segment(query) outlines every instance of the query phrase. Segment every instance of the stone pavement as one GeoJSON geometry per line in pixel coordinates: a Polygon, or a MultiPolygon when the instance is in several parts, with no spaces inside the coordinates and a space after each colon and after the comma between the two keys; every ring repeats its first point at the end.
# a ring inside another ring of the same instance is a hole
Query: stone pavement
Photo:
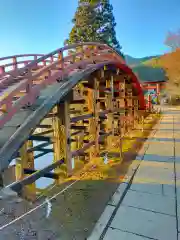
{"type": "Polygon", "coordinates": [[[164,107],[162,118],[157,125],[155,125],[152,133],[140,151],[136,159],[131,166],[123,183],[120,184],[95,226],[88,240],[94,240],[98,239],[109,240],[141,240],[145,239],[164,240],[180,240],[180,156],[180,109],[178,110],[172,107],[164,107]]]}

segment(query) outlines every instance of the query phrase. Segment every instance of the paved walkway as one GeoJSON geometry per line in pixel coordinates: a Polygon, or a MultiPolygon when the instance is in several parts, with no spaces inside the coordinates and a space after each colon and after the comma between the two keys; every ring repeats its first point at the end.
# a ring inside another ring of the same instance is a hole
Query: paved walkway
{"type": "Polygon", "coordinates": [[[144,240],[148,239],[161,240],[180,240],[180,219],[179,221],[180,213],[180,109],[179,111],[174,108],[166,107],[163,112],[162,118],[159,123],[155,126],[153,131],[136,158],[128,172],[124,183],[120,184],[112,198],[107,205],[88,240],[94,240],[98,239],[109,240],[144,240]]]}

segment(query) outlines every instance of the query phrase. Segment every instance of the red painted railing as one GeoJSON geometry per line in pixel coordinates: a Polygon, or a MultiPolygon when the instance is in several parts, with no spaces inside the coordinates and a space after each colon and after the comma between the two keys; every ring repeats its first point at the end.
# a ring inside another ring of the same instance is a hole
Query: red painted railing
{"type": "MultiPolygon", "coordinates": [[[[104,64],[113,63],[120,68],[122,64],[124,69],[127,71],[133,76],[133,80],[139,90],[142,106],[145,105],[143,101],[143,94],[139,83],[137,79],[130,69],[126,66],[123,58],[119,55],[111,48],[105,44],[97,43],[78,43],[80,44],[75,44],[58,49],[51,53],[37,58],[41,55],[33,55],[36,59],[32,61],[23,67],[18,69],[19,63],[17,60],[19,56],[14,56],[14,60],[11,65],[15,69],[6,72],[7,78],[0,80],[0,109],[1,113],[0,120],[0,128],[2,128],[6,122],[8,122],[16,112],[17,112],[24,106],[33,104],[35,100],[39,95],[40,91],[48,85],[52,84],[63,79],[65,77],[71,75],[75,71],[80,71],[97,66],[97,64],[104,64]]],[[[0,60],[4,60],[9,58],[1,58],[0,60]]],[[[1,68],[5,69],[3,64],[1,68]]],[[[23,56],[29,56],[28,54],[23,56]]]]}
{"type": "MultiPolygon", "coordinates": [[[[2,76],[6,76],[4,75],[10,74],[14,71],[20,68],[22,68],[27,65],[34,60],[36,60],[41,57],[45,55],[41,54],[26,54],[24,55],[19,55],[11,56],[0,58],[0,78],[2,78],[2,76]]],[[[49,61],[47,60],[47,62],[51,62],[49,61]]],[[[46,62],[45,63],[46,65],[46,62]]]]}

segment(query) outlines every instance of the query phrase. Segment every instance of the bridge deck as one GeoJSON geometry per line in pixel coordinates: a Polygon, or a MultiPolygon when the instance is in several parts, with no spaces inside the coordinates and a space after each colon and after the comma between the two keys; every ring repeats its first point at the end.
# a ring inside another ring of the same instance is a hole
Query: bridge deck
{"type": "Polygon", "coordinates": [[[144,145],[128,173],[124,182],[125,183],[120,184],[112,198],[107,205],[104,211],[95,226],[90,237],[87,239],[92,240],[101,239],[108,240],[112,239],[117,240],[141,240],[145,239],[172,240],[180,239],[178,235],[180,228],[180,224],[179,220],[180,214],[180,182],[179,178],[180,148],[180,112],[172,108],[164,108],[164,112],[161,120],[154,128],[154,130],[148,140],[144,145]]]}

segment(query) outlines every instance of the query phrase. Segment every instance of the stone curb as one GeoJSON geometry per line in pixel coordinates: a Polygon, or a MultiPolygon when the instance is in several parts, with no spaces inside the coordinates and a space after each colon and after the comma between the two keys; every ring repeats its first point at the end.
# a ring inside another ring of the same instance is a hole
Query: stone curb
{"type": "MultiPolygon", "coordinates": [[[[134,176],[140,165],[149,146],[150,145],[146,142],[145,142],[141,149],[140,149],[136,158],[131,165],[126,175],[125,176],[125,181],[120,184],[116,191],[111,198],[111,199],[108,203],[96,224],[91,234],[87,239],[88,240],[98,240],[102,239],[102,236],[105,229],[112,216],[113,212],[118,208],[120,204],[123,200],[130,186],[134,176]],[[140,156],[139,154],[140,152],[140,156]]],[[[153,136],[154,138],[156,131],[152,129],[152,131],[149,137],[153,136]]]]}
{"type": "MultiPolygon", "coordinates": [[[[101,215],[94,228],[91,234],[87,239],[88,240],[99,240],[110,219],[115,209],[123,199],[125,195],[129,188],[131,180],[133,179],[134,174],[138,168],[144,156],[143,155],[141,156],[137,156],[136,160],[131,164],[130,168],[127,173],[125,177],[126,177],[126,181],[120,184],[116,191],[111,198],[111,199],[108,203],[105,209],[101,215]]],[[[146,152],[146,148],[145,151],[143,152],[146,152]]]]}

